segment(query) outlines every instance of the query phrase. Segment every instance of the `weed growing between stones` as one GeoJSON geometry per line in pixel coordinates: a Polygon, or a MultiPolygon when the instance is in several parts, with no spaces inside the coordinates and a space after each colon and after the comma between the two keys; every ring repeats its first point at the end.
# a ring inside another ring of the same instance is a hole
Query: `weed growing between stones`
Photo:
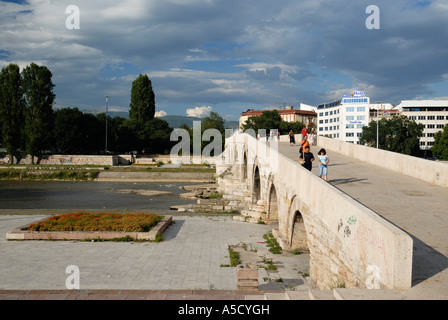
{"type": "Polygon", "coordinates": [[[266,244],[269,248],[270,247],[269,251],[274,254],[280,254],[282,253],[282,249],[277,241],[272,234],[272,232],[270,232],[266,234],[262,237],[266,240],[266,244]]]}

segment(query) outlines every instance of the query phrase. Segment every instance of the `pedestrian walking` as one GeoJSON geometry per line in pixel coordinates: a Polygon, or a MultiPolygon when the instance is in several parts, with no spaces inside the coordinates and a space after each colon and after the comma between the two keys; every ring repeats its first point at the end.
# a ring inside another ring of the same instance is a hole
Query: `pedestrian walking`
{"type": "Polygon", "coordinates": [[[309,136],[309,140],[310,146],[313,145],[315,145],[315,141],[316,143],[315,139],[314,130],[312,130],[309,136]]]}
{"type": "Polygon", "coordinates": [[[301,131],[302,135],[303,136],[307,136],[307,128],[305,127],[301,129],[303,130],[301,131]]]}
{"type": "Polygon", "coordinates": [[[306,146],[310,147],[310,144],[309,143],[306,135],[305,135],[303,136],[302,137],[302,141],[301,139],[300,146],[301,146],[299,152],[299,153],[303,153],[305,149],[306,146]]]}
{"type": "Polygon", "coordinates": [[[311,171],[312,169],[312,163],[315,159],[314,160],[314,156],[310,151],[310,146],[308,145],[309,146],[305,146],[303,154],[302,152],[299,159],[300,160],[300,164],[308,170],[311,171]]]}
{"type": "Polygon", "coordinates": [[[295,135],[292,129],[291,129],[288,135],[289,135],[290,145],[290,146],[294,146],[295,144],[295,135]]]}
{"type": "Polygon", "coordinates": [[[319,164],[319,177],[322,178],[322,175],[325,181],[328,181],[328,168],[329,158],[326,153],[326,151],[323,147],[319,152],[318,154],[319,164]]]}

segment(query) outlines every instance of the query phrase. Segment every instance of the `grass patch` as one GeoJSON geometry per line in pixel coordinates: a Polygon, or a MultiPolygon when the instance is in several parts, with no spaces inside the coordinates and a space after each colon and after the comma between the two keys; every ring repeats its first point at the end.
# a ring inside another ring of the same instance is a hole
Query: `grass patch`
{"type": "Polygon", "coordinates": [[[234,250],[230,247],[229,248],[229,254],[231,265],[232,267],[236,267],[237,265],[241,264],[240,255],[239,253],[234,250]]]}
{"type": "Polygon", "coordinates": [[[264,256],[262,262],[267,266],[259,266],[262,267],[268,270],[277,270],[277,268],[274,264],[272,260],[273,259],[268,259],[265,257],[264,256]]]}
{"type": "Polygon", "coordinates": [[[274,237],[271,232],[270,232],[266,234],[262,237],[266,240],[266,244],[269,248],[270,247],[269,251],[274,254],[280,254],[282,253],[282,249],[277,241],[274,237]]]}
{"type": "Polygon", "coordinates": [[[34,170],[20,169],[16,170],[12,169],[6,170],[0,170],[0,179],[5,180],[63,180],[80,181],[95,180],[100,175],[100,170],[55,170],[50,171],[34,170]]]}
{"type": "Polygon", "coordinates": [[[216,193],[212,194],[207,198],[212,199],[221,199],[223,198],[223,194],[221,193],[216,193]]]}
{"type": "Polygon", "coordinates": [[[43,221],[32,224],[26,230],[37,231],[111,231],[134,232],[147,232],[153,228],[157,223],[161,221],[163,217],[153,214],[146,214],[142,213],[130,214],[106,213],[88,213],[81,212],[77,213],[72,213],[61,215],[51,217],[43,221]]]}

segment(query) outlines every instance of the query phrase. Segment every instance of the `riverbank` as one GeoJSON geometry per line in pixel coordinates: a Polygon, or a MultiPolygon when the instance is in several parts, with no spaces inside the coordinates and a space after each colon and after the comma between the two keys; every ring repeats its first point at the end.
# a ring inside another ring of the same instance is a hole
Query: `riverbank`
{"type": "Polygon", "coordinates": [[[67,181],[87,181],[110,182],[175,182],[198,183],[207,183],[214,182],[215,169],[206,167],[178,167],[174,168],[158,167],[138,167],[128,166],[106,167],[95,167],[73,166],[66,167],[62,166],[53,167],[43,166],[10,166],[0,166],[0,180],[44,180],[67,181]]]}

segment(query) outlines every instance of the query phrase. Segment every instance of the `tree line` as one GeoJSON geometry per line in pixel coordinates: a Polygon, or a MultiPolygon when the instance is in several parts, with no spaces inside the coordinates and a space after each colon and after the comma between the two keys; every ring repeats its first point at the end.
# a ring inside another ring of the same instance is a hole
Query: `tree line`
{"type": "MultiPolygon", "coordinates": [[[[381,149],[403,154],[420,157],[425,156],[425,151],[420,149],[420,142],[424,129],[424,125],[412,120],[405,116],[394,116],[388,119],[384,118],[377,122],[372,120],[368,126],[363,127],[363,131],[360,140],[361,143],[372,147],[376,147],[377,141],[377,131],[378,133],[378,147],[381,149]]],[[[445,125],[444,130],[437,132],[434,136],[434,144],[429,150],[433,156],[441,160],[448,160],[448,126],[445,125]]]]}
{"type": "MultiPolygon", "coordinates": [[[[152,154],[168,154],[177,141],[169,141],[173,130],[166,121],[155,117],[155,96],[151,81],[147,75],[140,74],[132,84],[130,103],[129,119],[117,116],[112,118],[104,113],[96,114],[84,113],[77,108],[63,108],[54,110],[53,106],[55,98],[53,91],[52,72],[46,67],[32,63],[21,72],[17,64],[10,64],[2,69],[0,75],[0,145],[6,149],[12,164],[14,158],[18,158],[25,153],[31,155],[34,164],[34,158],[47,153],[52,154],[83,154],[128,153],[132,152],[152,154]],[[106,123],[107,125],[107,151],[106,148],[106,123]]],[[[213,113],[202,120],[202,131],[212,127],[217,129],[224,135],[224,121],[217,113],[213,113]]],[[[180,126],[190,131],[193,130],[186,125],[180,126]]]]}

